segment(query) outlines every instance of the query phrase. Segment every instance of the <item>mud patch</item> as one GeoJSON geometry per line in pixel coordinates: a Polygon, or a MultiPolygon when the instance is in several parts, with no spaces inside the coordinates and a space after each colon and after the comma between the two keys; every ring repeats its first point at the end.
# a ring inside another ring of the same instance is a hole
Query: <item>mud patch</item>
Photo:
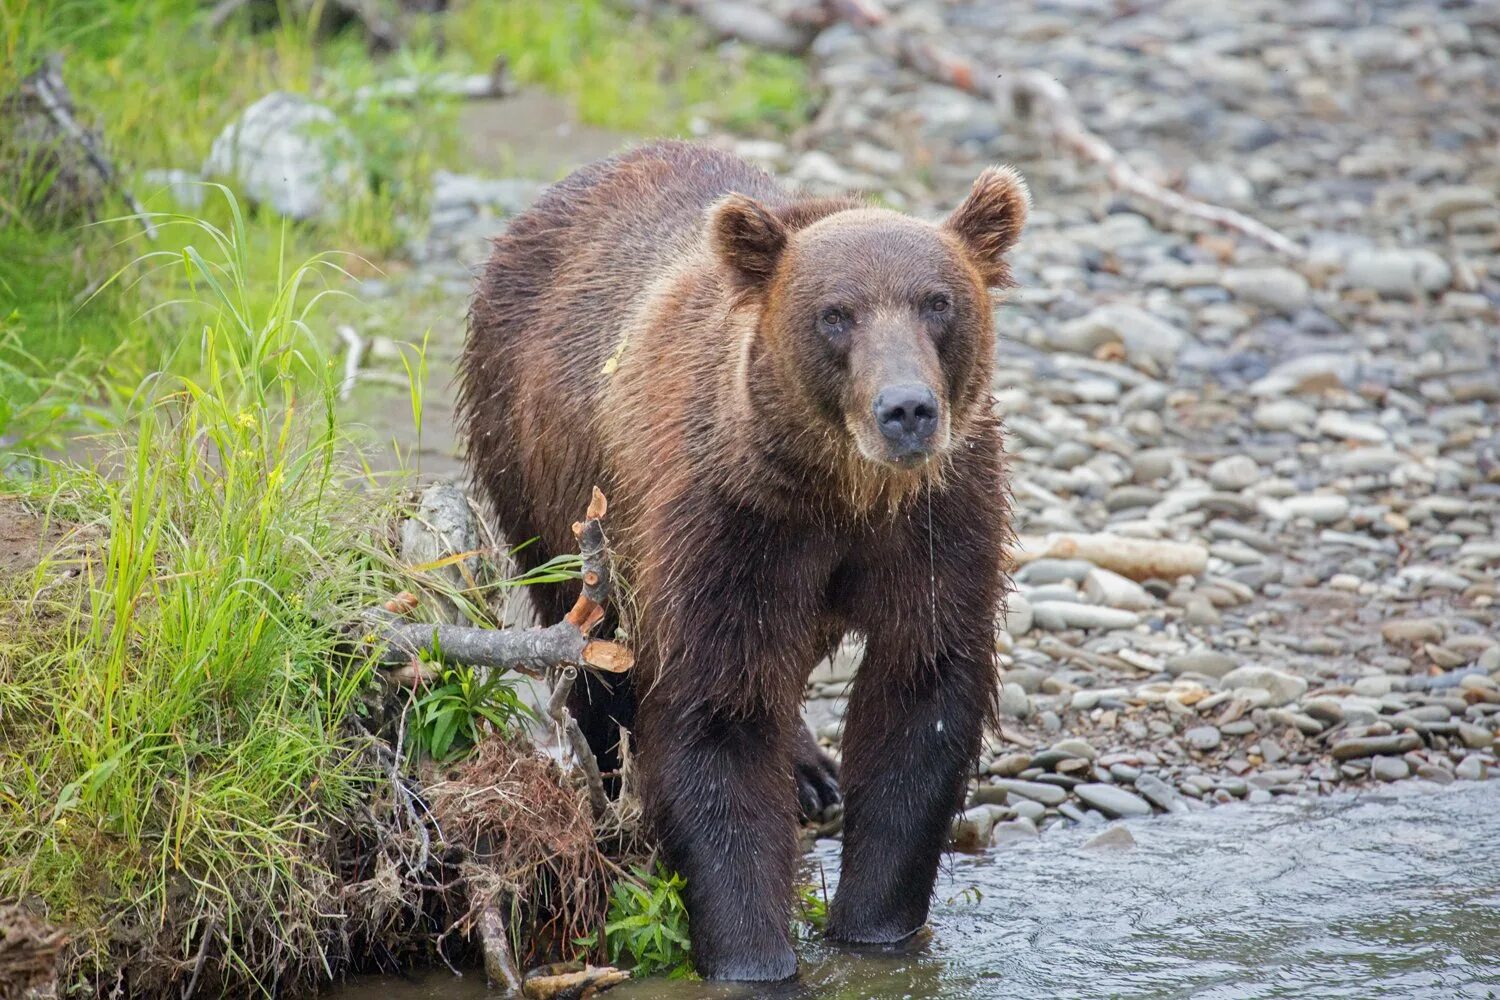
{"type": "Polygon", "coordinates": [[[65,572],[74,571],[99,536],[96,529],[53,517],[18,496],[0,494],[0,585],[32,573],[43,563],[56,562],[65,572]]]}

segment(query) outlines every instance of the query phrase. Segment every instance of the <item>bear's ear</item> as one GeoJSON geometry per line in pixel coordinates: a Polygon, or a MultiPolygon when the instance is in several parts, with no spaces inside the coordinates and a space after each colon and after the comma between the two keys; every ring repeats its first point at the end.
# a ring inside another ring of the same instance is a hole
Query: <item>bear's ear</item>
{"type": "Polygon", "coordinates": [[[999,166],[985,169],[975,181],[966,199],[944,222],[944,226],[964,243],[988,285],[996,288],[1009,284],[1009,271],[1002,257],[1018,242],[1029,211],[1030,195],[1025,181],[1013,167],[999,166]]]}
{"type": "Polygon", "coordinates": [[[710,209],[709,228],[715,251],[730,268],[737,282],[747,287],[759,287],[770,281],[787,241],[787,228],[763,204],[742,194],[733,193],[716,202],[710,209]]]}

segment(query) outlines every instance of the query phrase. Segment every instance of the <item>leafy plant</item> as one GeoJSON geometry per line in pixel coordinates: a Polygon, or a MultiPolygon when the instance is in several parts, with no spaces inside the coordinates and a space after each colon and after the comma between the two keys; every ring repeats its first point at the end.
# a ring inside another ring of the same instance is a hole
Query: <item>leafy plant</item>
{"type": "Polygon", "coordinates": [[[796,889],[792,922],[793,933],[799,940],[808,940],[825,929],[828,917],[828,905],[825,891],[811,884],[801,884],[796,889]]]}
{"type": "Polygon", "coordinates": [[[497,672],[481,678],[469,666],[443,669],[440,683],[426,690],[413,706],[417,727],[414,733],[413,749],[439,761],[458,756],[478,743],[485,722],[504,732],[533,714],[530,708],[521,702],[510,678],[497,672]]]}
{"type": "Polygon", "coordinates": [[[654,872],[633,866],[631,876],[621,878],[614,886],[604,930],[606,951],[611,964],[629,964],[639,977],[664,973],[675,979],[692,977],[687,909],[682,894],[687,882],[683,877],[658,865],[654,872]]]}

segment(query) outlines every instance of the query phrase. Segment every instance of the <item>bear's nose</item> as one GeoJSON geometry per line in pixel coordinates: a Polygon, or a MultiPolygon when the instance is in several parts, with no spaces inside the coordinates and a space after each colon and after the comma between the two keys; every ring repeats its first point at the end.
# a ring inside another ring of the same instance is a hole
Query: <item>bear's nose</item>
{"type": "Polygon", "coordinates": [[[924,451],[937,425],[938,405],[933,392],[925,386],[917,384],[904,384],[885,387],[876,396],[873,406],[876,421],[882,433],[903,452],[924,451]]]}

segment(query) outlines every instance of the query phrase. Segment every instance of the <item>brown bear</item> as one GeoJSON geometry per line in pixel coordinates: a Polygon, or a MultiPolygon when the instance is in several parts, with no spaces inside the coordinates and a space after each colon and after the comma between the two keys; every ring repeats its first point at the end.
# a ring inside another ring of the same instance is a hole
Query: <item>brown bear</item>
{"type": "MultiPolygon", "coordinates": [[[[472,304],[458,399],[471,470],[510,540],[538,539],[520,554],[527,568],[574,549],[570,528],[597,483],[610,499],[610,539],[629,590],[622,621],[638,657],[629,688],[578,687],[575,706],[596,749],[609,762],[622,724],[631,728],[648,820],[669,865],[686,878],[693,960],[705,978],[779,981],[797,971],[789,931],[799,802],[814,810],[839,793],[798,713],[810,669],[848,633],[863,637],[867,649],[849,698],[843,739],[844,865],[826,930],[832,941],[895,944],[924,926],[940,854],[997,698],[993,623],[1002,599],[1008,512],[999,427],[990,399],[995,334],[989,290],[1010,283],[1004,255],[1018,239],[1030,205],[1023,180],[1008,167],[984,170],[962,205],[937,225],[851,199],[798,196],[734,156],[702,145],[655,143],[582,168],[551,188],[496,241],[472,304]]],[[[540,618],[560,619],[575,596],[567,587],[531,588],[540,618]]]]}

